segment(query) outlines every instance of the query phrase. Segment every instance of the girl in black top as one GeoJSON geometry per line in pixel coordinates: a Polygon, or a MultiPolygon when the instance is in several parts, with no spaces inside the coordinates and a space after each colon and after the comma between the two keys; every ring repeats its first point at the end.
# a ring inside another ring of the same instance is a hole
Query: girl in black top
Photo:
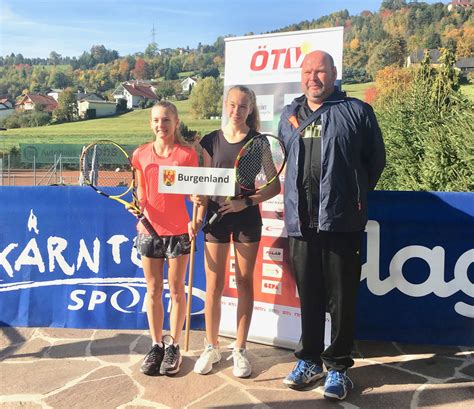
{"type": "MultiPolygon", "coordinates": [[[[252,373],[245,349],[253,308],[253,272],[260,240],[262,223],[258,204],[280,193],[280,184],[278,179],[263,191],[241,199],[227,200],[223,197],[212,197],[199,208],[198,221],[202,221],[207,208],[209,208],[208,219],[216,210],[223,216],[217,223],[213,224],[205,236],[205,254],[206,288],[205,315],[207,342],[205,350],[195,364],[194,371],[201,374],[210,373],[213,364],[219,362],[221,358],[218,345],[218,335],[221,313],[221,298],[224,288],[226,263],[230,247],[230,237],[233,241],[235,257],[235,276],[238,294],[237,321],[237,335],[233,352],[234,364],[233,374],[237,377],[247,377],[252,373]]],[[[203,137],[200,144],[203,148],[203,167],[233,168],[238,153],[245,143],[258,133],[260,122],[254,91],[246,87],[238,85],[230,88],[225,101],[225,105],[228,121],[224,127],[203,137]]]]}

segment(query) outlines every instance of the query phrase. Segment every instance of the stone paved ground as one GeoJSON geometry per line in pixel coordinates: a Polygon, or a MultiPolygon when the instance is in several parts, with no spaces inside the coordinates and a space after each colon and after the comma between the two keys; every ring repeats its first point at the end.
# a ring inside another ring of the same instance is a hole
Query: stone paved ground
{"type": "Polygon", "coordinates": [[[190,350],[185,355],[180,373],[173,377],[147,377],[139,372],[140,362],[150,346],[150,339],[146,331],[53,329],[47,328],[0,328],[0,408],[121,408],[125,409],[146,408],[299,408],[411,408],[474,408],[474,348],[456,347],[421,346],[383,342],[357,341],[356,346],[356,363],[350,374],[356,386],[344,402],[331,402],[323,398],[321,381],[300,392],[287,389],[281,381],[291,369],[294,361],[291,351],[257,344],[249,344],[249,357],[253,366],[253,375],[247,379],[237,379],[232,376],[230,361],[224,359],[231,354],[224,349],[232,340],[221,338],[224,360],[208,376],[197,375],[191,370],[202,347],[203,332],[193,331],[190,338],[190,350]]]}

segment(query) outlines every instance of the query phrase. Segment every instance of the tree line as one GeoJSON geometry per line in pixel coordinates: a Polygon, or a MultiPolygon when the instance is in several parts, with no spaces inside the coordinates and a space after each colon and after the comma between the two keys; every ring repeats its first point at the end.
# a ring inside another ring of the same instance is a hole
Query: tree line
{"type": "Polygon", "coordinates": [[[418,50],[429,49],[434,49],[442,47],[452,50],[457,58],[474,56],[474,17],[472,8],[455,7],[450,10],[444,3],[427,4],[423,2],[413,1],[408,3],[404,0],[383,0],[378,12],[362,11],[358,16],[351,16],[346,9],[310,21],[306,21],[291,25],[276,31],[293,31],[344,26],[343,81],[347,83],[354,83],[365,82],[375,79],[376,74],[380,69],[393,64],[403,66],[408,55],[418,50]]]}
{"type": "MultiPolygon", "coordinates": [[[[373,80],[379,70],[391,65],[403,66],[409,54],[420,49],[445,47],[452,50],[456,58],[474,56],[474,16],[471,8],[455,7],[451,10],[442,3],[430,4],[414,1],[408,3],[404,0],[383,0],[378,12],[364,11],[352,17],[346,9],[315,19],[293,24],[274,31],[280,32],[344,26],[343,81],[347,83],[358,83],[373,80]]],[[[134,79],[176,81],[182,73],[203,77],[218,77],[224,66],[224,37],[218,37],[212,46],[199,44],[196,49],[184,48],[159,50],[157,43],[150,43],[143,52],[122,56],[115,50],[108,49],[103,45],[95,45],[78,57],[64,57],[52,50],[48,58],[26,58],[19,54],[0,56],[0,95],[14,99],[24,92],[43,92],[49,88],[65,88],[69,86],[107,95],[121,82],[134,79]]]]}

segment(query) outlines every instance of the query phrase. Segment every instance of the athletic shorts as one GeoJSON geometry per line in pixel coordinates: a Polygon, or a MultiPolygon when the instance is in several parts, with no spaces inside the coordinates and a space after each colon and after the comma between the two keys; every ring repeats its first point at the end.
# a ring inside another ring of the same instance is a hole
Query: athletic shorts
{"type": "Polygon", "coordinates": [[[218,223],[210,227],[209,232],[205,234],[204,239],[206,242],[215,243],[229,243],[232,235],[233,242],[246,243],[260,242],[261,237],[262,225],[255,226],[235,225],[225,225],[218,223]]]}
{"type": "Polygon", "coordinates": [[[140,255],[144,257],[161,259],[165,258],[169,259],[178,257],[182,255],[190,254],[191,245],[188,233],[174,236],[161,236],[155,239],[147,234],[138,233],[136,238],[135,245],[140,255]]]}

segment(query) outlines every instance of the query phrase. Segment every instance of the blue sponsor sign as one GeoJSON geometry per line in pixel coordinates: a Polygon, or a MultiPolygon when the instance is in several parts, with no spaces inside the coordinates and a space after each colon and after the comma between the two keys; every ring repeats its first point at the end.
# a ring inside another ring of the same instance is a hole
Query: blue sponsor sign
{"type": "Polygon", "coordinates": [[[462,345],[474,345],[474,193],[416,192],[372,192],[369,198],[369,222],[366,228],[366,250],[359,296],[357,333],[359,338],[419,343],[462,345]]]}
{"type": "MultiPolygon", "coordinates": [[[[0,187],[0,325],[89,328],[146,329],[145,295],[146,288],[138,254],[133,245],[136,221],[120,204],[97,195],[88,187],[0,187]]],[[[358,307],[357,338],[431,344],[474,345],[474,193],[374,192],[370,196],[369,222],[366,229],[366,241],[358,307]]],[[[204,308],[205,282],[202,235],[197,240],[194,275],[192,328],[204,328],[204,308]]],[[[169,312],[170,302],[165,281],[164,303],[165,312],[169,312]]],[[[166,313],[165,328],[169,318],[166,313]]]]}
{"type": "MultiPolygon", "coordinates": [[[[120,204],[100,196],[88,187],[29,187],[25,188],[0,188],[1,214],[0,219],[0,325],[19,326],[49,326],[54,327],[139,329],[148,328],[145,309],[146,286],[138,254],[134,246],[136,219],[120,204]]],[[[203,328],[204,289],[204,275],[202,269],[194,273],[193,308],[192,328],[203,328]]],[[[196,264],[203,265],[202,256],[203,252],[202,237],[197,240],[196,264]]],[[[165,311],[169,313],[170,303],[167,281],[165,279],[163,300],[165,311]]],[[[165,314],[165,327],[168,327],[169,314],[165,314]]]]}

